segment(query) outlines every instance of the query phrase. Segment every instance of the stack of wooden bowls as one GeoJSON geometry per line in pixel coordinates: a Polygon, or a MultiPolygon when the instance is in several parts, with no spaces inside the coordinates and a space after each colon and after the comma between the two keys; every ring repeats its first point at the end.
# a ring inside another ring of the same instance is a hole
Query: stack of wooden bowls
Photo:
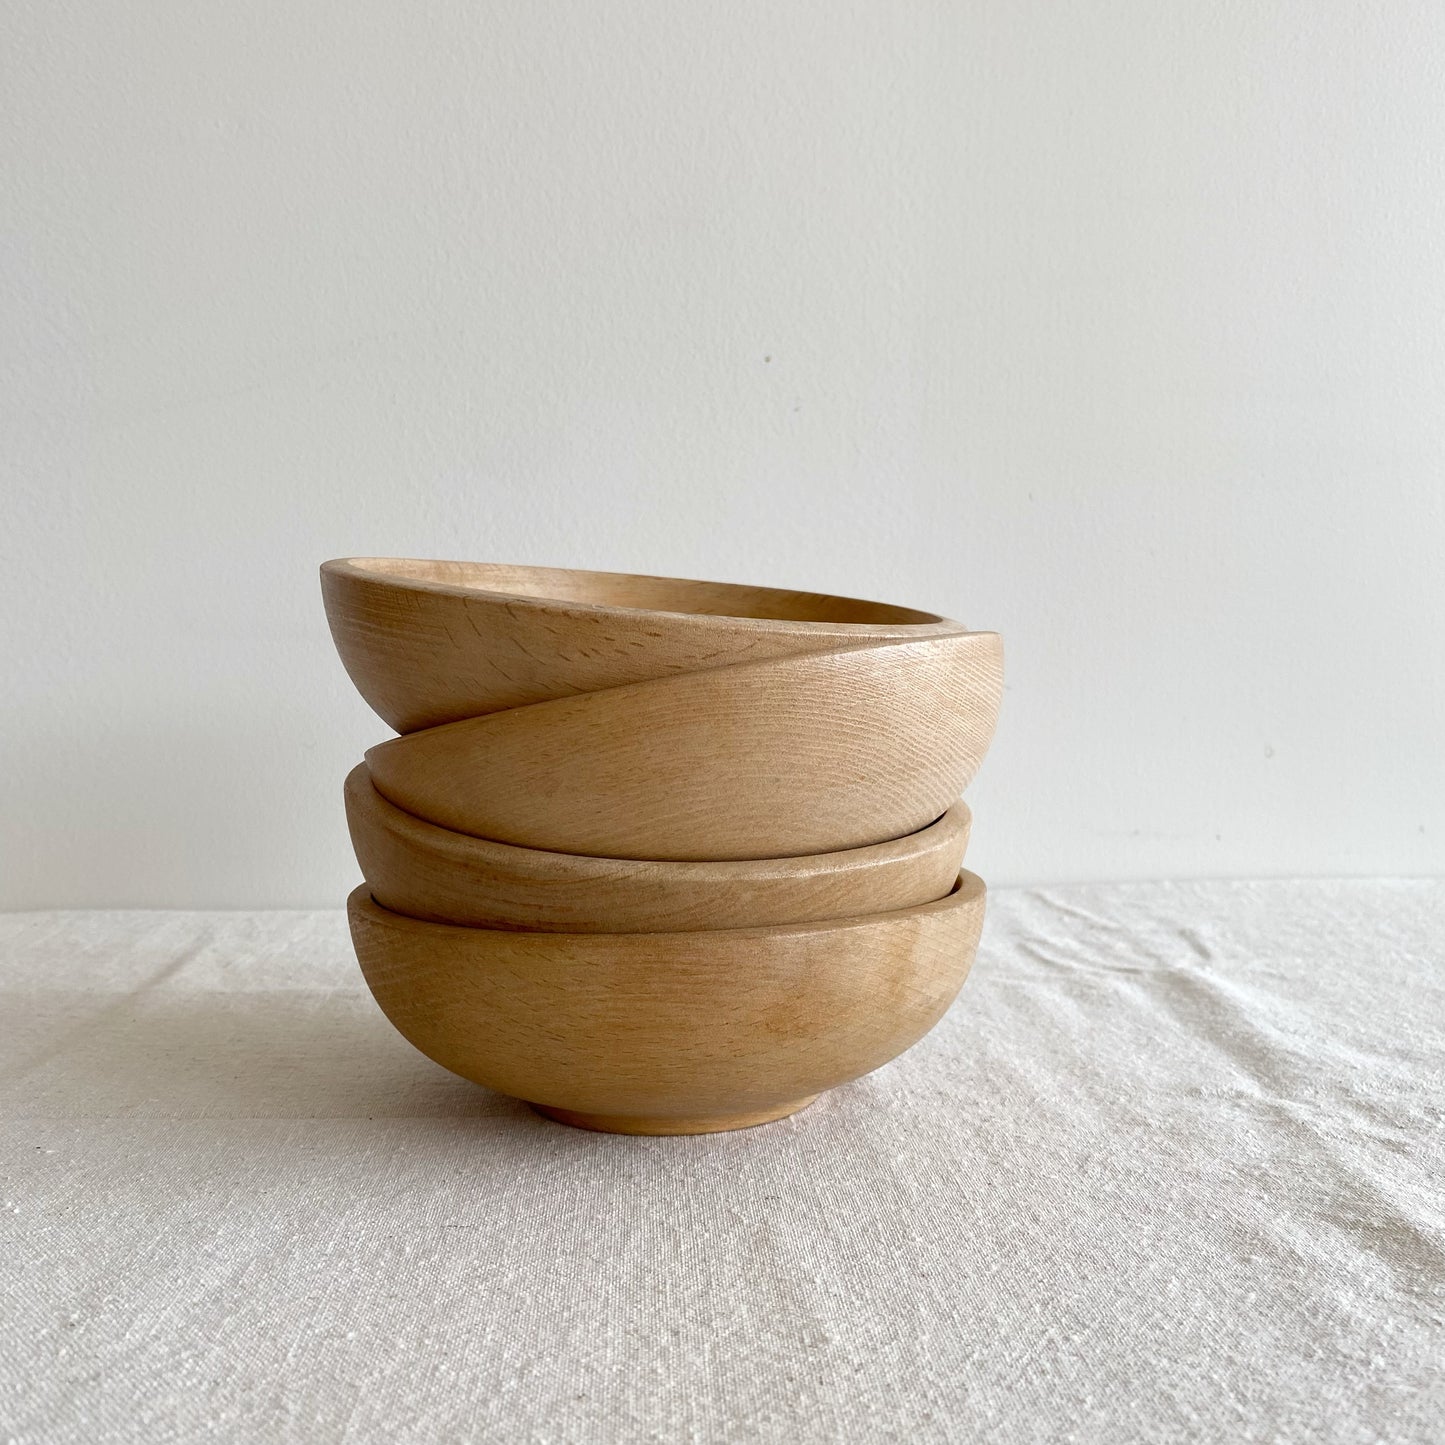
{"type": "Polygon", "coordinates": [[[991,739],[1003,686],[1000,639],[930,614],[847,598],[644,576],[464,563],[371,558],[331,561],[321,567],[326,612],[342,662],[364,699],[401,735],[372,748],[346,781],[347,820],[365,882],[348,900],[354,942],[366,980],[389,1019],[419,1049],[457,1074],[523,1099],[562,1122],[622,1133],[697,1133],[761,1123],[795,1112],[827,1088],[875,1069],[918,1040],[947,1009],[970,967],[982,924],[984,884],[961,868],[971,817],[960,799],[991,739]]]}

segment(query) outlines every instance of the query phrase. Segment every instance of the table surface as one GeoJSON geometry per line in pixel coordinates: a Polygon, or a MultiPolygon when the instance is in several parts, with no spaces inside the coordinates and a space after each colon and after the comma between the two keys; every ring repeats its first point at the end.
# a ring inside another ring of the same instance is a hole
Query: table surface
{"type": "Polygon", "coordinates": [[[574,1132],[443,1072],[394,1035],[360,984],[341,912],[79,912],[0,915],[0,1439],[15,1441],[668,1441],[1441,1441],[1445,1431],[1445,881],[1104,885],[994,893],[979,962],[945,1022],[905,1057],[778,1125],[706,1138],[635,1139],[574,1132]]]}

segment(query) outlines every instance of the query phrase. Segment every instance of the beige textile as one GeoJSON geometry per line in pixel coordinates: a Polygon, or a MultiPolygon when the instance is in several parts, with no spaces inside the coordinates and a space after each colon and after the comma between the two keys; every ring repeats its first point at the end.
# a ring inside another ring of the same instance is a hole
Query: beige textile
{"type": "Polygon", "coordinates": [[[975,973],[946,1021],[909,1055],[786,1122],[730,1136],[643,1140],[576,1133],[443,1073],[393,1034],[361,987],[340,913],[80,912],[0,915],[0,1440],[61,1445],[115,1441],[877,1442],[1445,1441],[1445,882],[1377,881],[1159,884],[995,891],[975,973]]]}

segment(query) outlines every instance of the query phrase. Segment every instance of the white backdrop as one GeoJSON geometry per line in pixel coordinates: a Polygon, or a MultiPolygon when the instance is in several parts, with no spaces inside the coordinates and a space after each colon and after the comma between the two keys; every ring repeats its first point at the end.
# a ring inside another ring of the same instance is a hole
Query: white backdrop
{"type": "Polygon", "coordinates": [[[993,882],[1200,875],[1435,872],[1445,867],[1445,586],[1445,9],[1435,3],[953,4],[728,3],[132,4],[6,0],[0,76],[0,446],[3,450],[0,906],[340,904],[354,879],[339,798],[346,768],[385,731],[352,691],[331,651],[314,574],[319,560],[351,552],[467,557],[681,574],[847,592],[941,611],[1005,633],[1011,678],[996,746],[975,789],[974,866],[993,882]]]}

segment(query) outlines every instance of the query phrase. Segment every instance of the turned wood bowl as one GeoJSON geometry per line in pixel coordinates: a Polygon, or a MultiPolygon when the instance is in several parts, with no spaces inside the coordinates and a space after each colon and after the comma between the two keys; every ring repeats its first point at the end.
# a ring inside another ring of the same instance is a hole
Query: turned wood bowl
{"type": "Polygon", "coordinates": [[[991,740],[1002,688],[1001,645],[994,633],[955,633],[920,642],[895,642],[711,668],[534,704],[419,731],[382,743],[366,753],[374,787],[397,807],[447,829],[524,847],[605,857],[672,861],[778,858],[864,847],[914,833],[940,817],[971,781],[991,740]]]}
{"type": "Polygon", "coordinates": [[[380,907],[363,885],[347,901],[352,935],[365,980],[390,1021],[419,1050],[457,1075],[527,1101],[562,1122],[612,1132],[655,1134],[705,1133],[763,1123],[797,1111],[826,1089],[876,1069],[922,1037],[949,1007],[971,966],[983,921],[983,881],[965,871],[950,895],[933,903],[869,917],[771,927],[672,933],[535,933],[458,927],[407,918],[380,907]]]}
{"type": "Polygon", "coordinates": [[[404,733],[560,697],[741,662],[833,650],[868,642],[921,641],[965,632],[961,624],[924,612],[863,600],[750,586],[592,571],[390,558],[353,558],[328,561],[320,568],[324,602],[335,644],[349,676],[369,705],[398,732],[404,733]]]}
{"type": "Polygon", "coordinates": [[[950,892],[966,850],[971,817],[962,801],[926,828],[891,842],[827,854],[757,861],[663,862],[598,858],[515,847],[437,827],[392,805],[374,789],[366,764],[360,764],[346,777],[345,804],[353,846],[373,899],[385,909],[417,919],[481,928],[579,932],[654,933],[775,925],[893,911],[937,900],[950,892]]]}

